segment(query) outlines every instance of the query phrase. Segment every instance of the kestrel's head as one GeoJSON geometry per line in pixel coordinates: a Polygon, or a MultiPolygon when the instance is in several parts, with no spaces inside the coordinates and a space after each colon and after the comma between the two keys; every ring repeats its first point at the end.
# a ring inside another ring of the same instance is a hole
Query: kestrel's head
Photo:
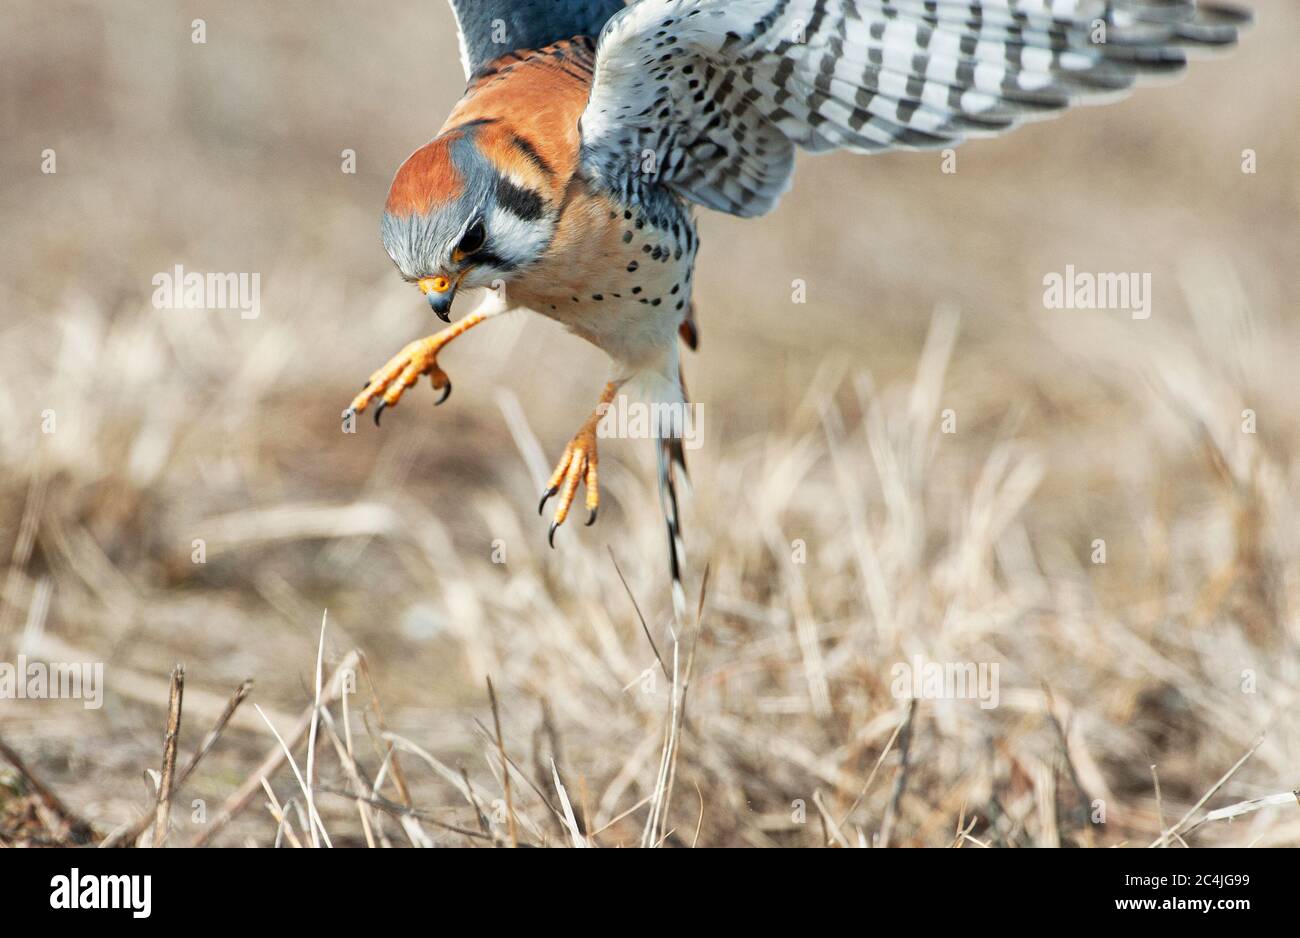
{"type": "Polygon", "coordinates": [[[530,145],[491,121],[478,121],[452,128],[416,151],[400,167],[391,186],[382,221],[383,245],[405,279],[418,284],[439,317],[446,321],[456,291],[463,287],[489,286],[510,279],[542,257],[550,243],[556,218],[549,200],[548,168],[530,145]]]}

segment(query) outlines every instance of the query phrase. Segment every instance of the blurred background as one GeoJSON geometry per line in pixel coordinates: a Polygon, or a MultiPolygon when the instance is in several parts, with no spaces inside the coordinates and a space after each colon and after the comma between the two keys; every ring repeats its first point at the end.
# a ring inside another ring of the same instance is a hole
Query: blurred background
{"type": "MultiPolygon", "coordinates": [[[[280,826],[254,771],[276,744],[253,701],[285,736],[312,702],[322,614],[328,608],[324,670],[366,658],[345,718],[374,801],[409,803],[421,818],[354,803],[352,765],[321,741],[317,806],[334,843],[486,844],[510,831],[532,843],[570,842],[556,811],[561,783],[593,843],[637,844],[654,806],[672,694],[636,611],[672,671],[671,605],[650,444],[616,439],[601,445],[603,510],[596,527],[565,526],[551,551],[534,508],[544,475],[600,391],[603,356],[540,316],[519,312],[460,339],[440,358],[457,391],[443,408],[423,382],[375,427],[340,433],[340,414],[363,379],[403,345],[437,327],[420,295],[397,278],[378,240],[378,217],[395,167],[435,133],[463,87],[452,15],[441,1],[181,4],[10,1],[0,45],[0,658],[104,663],[104,702],[0,700],[0,739],[101,838],[150,810],[173,663],[187,666],[181,763],[192,755],[240,681],[256,687],[177,798],[170,843],[270,844],[301,824],[301,792],[287,768],[267,779],[289,822],[280,826]],[[153,276],[184,269],[261,274],[261,312],[155,309],[153,276]],[[513,776],[507,807],[486,682],[491,677],[513,776]],[[247,779],[257,791],[230,823],[212,818],[247,779]]],[[[1257,0],[1257,25],[1230,54],[1194,62],[1181,80],[958,149],[952,174],[937,154],[802,157],[793,190],[772,216],[748,222],[704,213],[696,298],[702,341],[685,374],[707,420],[685,508],[692,613],[708,566],[700,628],[681,631],[680,668],[695,651],[663,833],[673,845],[1145,845],[1186,812],[1263,736],[1263,743],[1206,807],[1286,792],[1300,783],[1300,411],[1296,407],[1296,263],[1300,255],[1300,92],[1291,75],[1300,11],[1286,0],[1257,0]],[[1043,276],[1066,269],[1151,273],[1153,315],[1043,308],[1043,276]],[[897,698],[890,669],[914,657],[999,664],[1000,704],[897,698]]],[[[1294,802],[1195,827],[1191,844],[1300,843],[1300,808],[1294,802]]],[[[0,770],[0,840],[46,842],[62,837],[22,772],[0,770]]]]}

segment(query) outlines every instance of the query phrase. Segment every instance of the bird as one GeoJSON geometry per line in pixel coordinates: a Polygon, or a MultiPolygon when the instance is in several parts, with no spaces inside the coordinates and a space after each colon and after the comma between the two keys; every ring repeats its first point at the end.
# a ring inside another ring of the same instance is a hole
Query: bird
{"type": "MultiPolygon", "coordinates": [[[[435,136],[417,148],[396,170],[382,213],[381,242],[403,279],[417,286],[446,329],[410,343],[371,376],[344,413],[352,418],[373,403],[375,421],[425,374],[445,402],[452,386],[437,357],[450,341],[508,309],[524,307],[556,321],[607,353],[611,366],[596,408],[573,435],[545,485],[538,511],[557,498],[547,536],[551,547],[582,486],[591,524],[599,509],[598,421],[630,381],[652,402],[686,405],[679,345],[695,348],[700,338],[692,298],[700,242],[695,221],[699,207],[749,219],[772,211],[791,184],[796,152],[932,150],[1002,133],[1081,103],[1113,99],[1143,78],[1178,72],[1193,50],[1232,46],[1252,16],[1238,7],[1185,0],[634,0],[451,0],[467,89],[435,136]],[[504,285],[508,303],[449,322],[454,299],[466,289],[504,285]]],[[[676,478],[686,470],[679,431],[657,426],[657,471],[675,590],[681,587],[682,546],[676,478]]]]}

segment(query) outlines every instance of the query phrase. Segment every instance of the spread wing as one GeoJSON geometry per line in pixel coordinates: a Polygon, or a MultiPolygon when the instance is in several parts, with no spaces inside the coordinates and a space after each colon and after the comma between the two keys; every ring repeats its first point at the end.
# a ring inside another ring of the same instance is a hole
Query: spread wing
{"type": "Polygon", "coordinates": [[[968,137],[1006,132],[1027,119],[1055,113],[1077,102],[1125,90],[1144,74],[1173,72],[1185,65],[1187,47],[1231,45],[1250,15],[1232,8],[1198,5],[1192,0],[640,0],[612,18],[600,38],[592,93],[581,123],[584,167],[617,191],[630,193],[652,176],[695,203],[740,216],[760,215],[771,209],[789,185],[795,145],[817,152],[840,147],[858,151],[952,146],[968,137]]]}
{"type": "Polygon", "coordinates": [[[623,0],[449,0],[458,24],[462,65],[467,79],[489,62],[512,51],[541,48],[560,40],[581,36],[597,37],[609,18],[623,8],[623,0]]]}

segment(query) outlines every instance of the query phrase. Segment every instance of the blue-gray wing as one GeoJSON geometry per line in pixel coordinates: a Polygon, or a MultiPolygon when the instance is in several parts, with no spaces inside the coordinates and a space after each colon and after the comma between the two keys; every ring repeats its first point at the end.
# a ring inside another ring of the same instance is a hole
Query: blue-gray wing
{"type": "Polygon", "coordinates": [[[467,79],[489,62],[512,51],[541,48],[557,41],[581,35],[597,38],[610,17],[623,8],[623,0],[449,0],[458,23],[462,65],[467,79]]]}

